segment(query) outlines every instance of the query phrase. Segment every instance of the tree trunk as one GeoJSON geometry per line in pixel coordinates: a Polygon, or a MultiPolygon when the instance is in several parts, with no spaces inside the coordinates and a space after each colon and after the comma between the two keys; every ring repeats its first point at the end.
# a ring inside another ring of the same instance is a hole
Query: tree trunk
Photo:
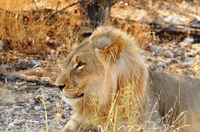
{"type": "Polygon", "coordinates": [[[83,26],[92,26],[90,27],[94,28],[100,25],[107,24],[105,23],[109,22],[109,15],[112,4],[114,0],[81,0],[80,3],[80,10],[82,17],[83,22],[83,26]]]}

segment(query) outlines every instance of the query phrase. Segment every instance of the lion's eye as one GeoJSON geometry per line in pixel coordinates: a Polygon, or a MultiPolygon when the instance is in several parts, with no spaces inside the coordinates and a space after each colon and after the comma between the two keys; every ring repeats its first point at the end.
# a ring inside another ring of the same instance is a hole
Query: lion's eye
{"type": "Polygon", "coordinates": [[[76,69],[80,70],[81,69],[85,66],[85,63],[80,62],[78,63],[77,64],[75,68],[76,69]]]}

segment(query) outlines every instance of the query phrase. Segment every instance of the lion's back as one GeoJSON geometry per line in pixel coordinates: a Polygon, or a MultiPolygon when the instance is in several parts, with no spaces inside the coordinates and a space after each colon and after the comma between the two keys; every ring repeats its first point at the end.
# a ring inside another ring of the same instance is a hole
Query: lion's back
{"type": "Polygon", "coordinates": [[[164,119],[165,122],[166,120],[168,124],[173,125],[174,121],[178,119],[182,115],[186,119],[184,123],[185,124],[189,124],[194,131],[199,130],[200,130],[199,122],[200,116],[200,79],[196,78],[193,78],[189,76],[178,74],[160,72],[150,71],[150,83],[151,85],[150,90],[153,94],[154,92],[154,97],[156,96],[158,103],[159,112],[161,117],[168,115],[168,119],[164,119]]]}

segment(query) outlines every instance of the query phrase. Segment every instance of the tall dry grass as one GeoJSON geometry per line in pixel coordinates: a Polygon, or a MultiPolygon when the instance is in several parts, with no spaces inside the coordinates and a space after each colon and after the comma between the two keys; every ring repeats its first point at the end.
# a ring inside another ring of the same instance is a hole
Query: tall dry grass
{"type": "Polygon", "coordinates": [[[61,3],[63,1],[46,1],[34,2],[26,1],[20,0],[22,1],[1,1],[0,4],[0,38],[3,42],[3,50],[7,51],[14,50],[21,52],[32,54],[33,53],[46,53],[51,51],[52,49],[55,50],[60,46],[68,47],[68,45],[72,46],[75,39],[74,33],[78,30],[78,26],[80,25],[80,21],[79,12],[77,12],[77,8],[75,7],[64,10],[63,12],[55,13],[64,6],[70,5],[73,1],[65,1],[61,3]],[[38,3],[42,3],[43,2],[39,7],[38,3]]]}
{"type": "MultiPolygon", "coordinates": [[[[95,126],[97,126],[100,131],[103,132],[139,132],[143,131],[148,132],[156,132],[161,131],[176,132],[174,131],[180,132],[186,127],[190,126],[186,123],[186,120],[187,112],[185,111],[181,113],[180,114],[172,123],[169,123],[171,118],[172,115],[173,117],[174,108],[171,110],[164,116],[158,121],[161,122],[165,122],[169,124],[155,124],[157,123],[150,121],[151,117],[155,111],[155,109],[152,109],[149,114],[149,119],[145,120],[145,122],[141,124],[140,123],[141,114],[138,110],[139,107],[137,103],[135,103],[134,98],[134,93],[133,93],[135,86],[131,84],[128,85],[128,86],[120,90],[124,92],[119,92],[117,93],[115,98],[111,105],[109,110],[109,114],[105,117],[99,117],[100,113],[101,103],[98,99],[97,95],[93,93],[91,99],[91,105],[93,109],[91,110],[93,110],[89,116],[89,122],[95,126]],[[103,118],[107,119],[106,120],[105,124],[102,126],[101,122],[99,121],[103,118]]],[[[155,108],[157,104],[155,102],[155,108]]]]}
{"type": "Polygon", "coordinates": [[[99,109],[101,108],[100,102],[101,103],[98,99],[96,94],[93,94],[91,98],[91,105],[93,109],[91,110],[93,110],[89,116],[89,122],[96,126],[97,126],[104,132],[118,132],[122,131],[131,132],[138,132],[142,130],[139,125],[136,125],[140,116],[139,112],[137,110],[138,107],[136,103],[134,103],[133,89],[134,89],[133,85],[130,85],[123,89],[122,88],[123,92],[121,93],[119,92],[116,96],[110,107],[109,114],[105,117],[99,117],[101,114],[99,109]],[[98,122],[102,119],[100,118],[106,118],[106,121],[104,125],[102,126],[101,122],[98,122]]]}

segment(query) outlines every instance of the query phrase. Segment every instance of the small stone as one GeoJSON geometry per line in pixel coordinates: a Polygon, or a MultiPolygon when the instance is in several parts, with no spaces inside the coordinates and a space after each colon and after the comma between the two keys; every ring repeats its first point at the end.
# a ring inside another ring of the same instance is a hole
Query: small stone
{"type": "Polygon", "coordinates": [[[37,124],[39,124],[39,121],[33,120],[26,120],[26,122],[37,124]]]}
{"type": "Polygon", "coordinates": [[[34,66],[36,65],[37,66],[41,66],[41,63],[35,60],[30,60],[29,63],[30,64],[34,66]]]}
{"type": "Polygon", "coordinates": [[[178,62],[176,59],[172,59],[170,62],[170,64],[177,64],[178,62]]]}
{"type": "Polygon", "coordinates": [[[35,103],[37,101],[33,99],[31,99],[27,100],[31,103],[35,103]]]}
{"type": "Polygon", "coordinates": [[[34,106],[35,111],[36,110],[39,110],[43,107],[39,106],[34,106]]]}
{"type": "Polygon", "coordinates": [[[174,57],[174,53],[172,51],[168,50],[164,52],[164,55],[169,58],[173,58],[174,57]]]}
{"type": "Polygon", "coordinates": [[[163,48],[160,46],[152,46],[151,51],[157,53],[163,51],[163,48]]]}
{"type": "Polygon", "coordinates": [[[189,57],[190,58],[186,58],[184,61],[183,63],[182,61],[182,67],[188,67],[195,61],[197,61],[193,58],[189,57]]]}
{"type": "Polygon", "coordinates": [[[191,65],[193,63],[190,61],[185,61],[183,62],[182,63],[182,67],[187,67],[191,65]]]}
{"type": "Polygon", "coordinates": [[[15,125],[13,122],[8,125],[10,127],[8,128],[13,128],[15,125]]]}
{"type": "Polygon", "coordinates": [[[185,49],[183,48],[177,47],[179,48],[175,48],[173,51],[173,53],[177,54],[175,55],[177,56],[181,56],[185,54],[185,49]]]}
{"type": "Polygon", "coordinates": [[[44,93],[38,95],[34,98],[39,99],[48,99],[49,98],[48,94],[44,93]]]}
{"type": "Polygon", "coordinates": [[[26,111],[33,109],[33,106],[28,106],[26,109],[26,111]]]}
{"type": "Polygon", "coordinates": [[[177,56],[176,59],[179,60],[184,61],[185,59],[185,57],[183,56],[177,56]]]}
{"type": "Polygon", "coordinates": [[[20,88],[25,89],[29,87],[26,85],[24,85],[20,88]]]}
{"type": "Polygon", "coordinates": [[[196,61],[197,60],[191,57],[187,58],[186,57],[185,61],[188,62],[196,61]]]}
{"type": "Polygon", "coordinates": [[[33,123],[37,124],[41,123],[38,121],[32,121],[33,123]]]}
{"type": "Polygon", "coordinates": [[[188,46],[190,44],[194,43],[194,38],[192,37],[186,37],[183,41],[178,44],[182,47],[188,46]]]}
{"type": "Polygon", "coordinates": [[[13,109],[20,109],[24,107],[21,106],[13,106],[13,109]]]}
{"type": "Polygon", "coordinates": [[[22,114],[26,114],[27,111],[24,109],[22,109],[21,112],[22,114]]]}
{"type": "Polygon", "coordinates": [[[160,67],[164,67],[162,68],[166,67],[166,64],[163,62],[159,62],[161,61],[157,62],[157,66],[160,67]]]}

